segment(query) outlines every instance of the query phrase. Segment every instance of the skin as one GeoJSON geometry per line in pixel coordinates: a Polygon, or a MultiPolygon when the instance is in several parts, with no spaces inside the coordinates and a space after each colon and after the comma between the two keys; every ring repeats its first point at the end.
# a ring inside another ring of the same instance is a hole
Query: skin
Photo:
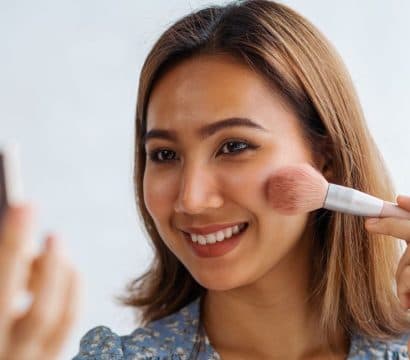
{"type": "MultiPolygon", "coordinates": [[[[159,158],[168,162],[154,163],[148,154],[144,180],[144,201],[165,244],[187,268],[195,279],[208,290],[204,303],[204,319],[206,332],[213,346],[224,359],[292,358],[329,359],[330,354],[317,329],[317,313],[307,305],[307,285],[310,268],[309,253],[312,238],[308,214],[288,216],[275,212],[266,199],[266,185],[270,174],[280,166],[304,162],[313,163],[311,150],[303,138],[298,120],[294,113],[259,75],[227,56],[202,56],[197,58],[186,60],[166,73],[153,90],[147,110],[147,131],[156,128],[176,131],[178,140],[150,139],[146,145],[147,154],[161,149],[159,158]],[[192,252],[180,229],[186,226],[199,226],[248,221],[250,226],[234,250],[220,257],[200,258],[192,252]],[[200,126],[233,116],[247,117],[262,126],[266,131],[238,127],[222,130],[205,139],[197,138],[196,131],[200,126]],[[258,147],[240,152],[224,145],[230,140],[242,141],[244,139],[258,147]]],[[[341,332],[338,352],[334,353],[334,358],[343,357],[348,353],[349,341],[341,332]]]]}
{"type": "MultiPolygon", "coordinates": [[[[388,218],[372,218],[366,219],[365,224],[366,229],[370,232],[387,235],[404,240],[406,243],[406,249],[399,262],[396,272],[397,294],[403,309],[410,309],[410,247],[408,246],[410,242],[410,220],[387,217],[388,218]]],[[[399,195],[396,200],[398,206],[410,212],[410,196],[404,195],[399,195]]],[[[410,353],[410,340],[408,346],[410,353]]]]}
{"type": "MultiPolygon", "coordinates": [[[[344,358],[347,350],[346,339],[341,335],[339,355],[332,357],[318,340],[322,338],[315,328],[315,312],[306,308],[306,280],[308,272],[309,229],[307,216],[284,217],[272,211],[264,198],[264,185],[270,171],[281,164],[309,160],[309,150],[300,140],[294,116],[263,85],[263,80],[226,58],[201,58],[177,67],[164,78],[154,92],[149,109],[148,129],[159,126],[176,129],[181,137],[178,143],[158,143],[177,150],[176,162],[166,168],[148,163],[144,185],[146,203],[166,244],[187,267],[197,281],[209,289],[204,312],[206,332],[212,344],[224,359],[267,359],[271,358],[314,359],[344,358]],[[199,259],[190,252],[178,230],[182,225],[197,225],[238,220],[251,222],[249,231],[236,249],[222,258],[199,259]],[[233,115],[252,117],[271,130],[270,134],[255,133],[249,129],[231,129],[201,142],[192,136],[195,126],[233,115]],[[259,145],[259,149],[242,153],[234,158],[214,156],[225,137],[247,137],[259,145]]],[[[47,245],[37,256],[32,254],[32,241],[34,208],[30,203],[8,208],[0,224],[0,359],[57,359],[79,312],[82,282],[77,272],[67,259],[62,242],[55,234],[48,234],[47,245]],[[33,302],[25,314],[19,314],[11,307],[19,291],[26,287],[32,292],[33,302]]],[[[383,218],[371,226],[369,218],[364,225],[368,231],[392,236],[410,242],[410,220],[383,218]]],[[[410,308],[410,251],[408,246],[401,258],[396,274],[398,296],[404,309],[410,308]]],[[[397,201],[399,206],[410,212],[410,196],[399,195],[397,201]]]]}
{"type": "Polygon", "coordinates": [[[79,313],[81,290],[81,280],[77,272],[68,260],[62,243],[55,233],[47,235],[44,249],[38,254],[34,254],[33,231],[35,208],[30,204],[22,204],[18,206],[10,206],[5,213],[0,224],[0,359],[16,360],[25,359],[41,359],[48,360],[57,359],[79,313]],[[16,311],[13,305],[23,289],[30,290],[33,300],[25,312],[16,311]]]}

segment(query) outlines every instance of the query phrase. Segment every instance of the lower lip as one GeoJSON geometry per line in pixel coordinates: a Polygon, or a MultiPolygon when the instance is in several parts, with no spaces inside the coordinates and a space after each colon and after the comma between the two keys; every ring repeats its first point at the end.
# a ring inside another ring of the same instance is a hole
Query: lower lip
{"type": "Polygon", "coordinates": [[[248,223],[243,231],[233,235],[231,238],[222,241],[211,244],[202,245],[197,242],[192,242],[190,234],[184,233],[185,238],[188,242],[196,255],[200,257],[217,257],[222,256],[233,250],[239,243],[241,239],[243,234],[247,231],[248,223]]]}

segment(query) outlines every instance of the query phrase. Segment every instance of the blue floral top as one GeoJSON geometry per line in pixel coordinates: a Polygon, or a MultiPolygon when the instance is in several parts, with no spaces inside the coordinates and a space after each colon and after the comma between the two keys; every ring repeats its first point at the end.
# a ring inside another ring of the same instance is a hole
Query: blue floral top
{"type": "MultiPolygon", "coordinates": [[[[79,352],[72,360],[134,360],[138,359],[151,360],[190,360],[190,354],[194,354],[194,342],[198,339],[197,330],[199,319],[199,298],[198,298],[177,312],[161,319],[151,322],[145,327],[136,328],[130,335],[120,336],[111,331],[108,327],[102,326],[95,327],[86,333],[81,339],[79,352]]],[[[400,360],[409,359],[407,349],[407,343],[410,333],[393,341],[385,341],[375,340],[356,335],[351,338],[351,344],[347,360],[371,360],[375,359],[394,360],[400,360]]],[[[220,356],[213,348],[204,332],[204,346],[198,353],[197,360],[221,360],[220,356]]]]}

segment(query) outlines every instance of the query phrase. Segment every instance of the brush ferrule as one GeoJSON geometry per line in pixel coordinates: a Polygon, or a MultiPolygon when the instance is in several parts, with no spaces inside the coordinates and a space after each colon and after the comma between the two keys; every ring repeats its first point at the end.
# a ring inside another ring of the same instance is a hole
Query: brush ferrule
{"type": "Polygon", "coordinates": [[[363,216],[378,217],[382,210],[384,201],[361,191],[335,184],[329,184],[327,195],[324,204],[323,208],[330,210],[356,215],[363,216]]]}

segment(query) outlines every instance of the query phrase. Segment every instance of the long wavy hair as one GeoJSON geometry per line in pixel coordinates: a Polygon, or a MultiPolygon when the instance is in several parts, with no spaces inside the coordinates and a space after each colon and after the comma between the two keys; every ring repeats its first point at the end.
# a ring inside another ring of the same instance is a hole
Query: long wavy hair
{"type": "MultiPolygon", "coordinates": [[[[210,6],[191,13],[178,20],[161,35],[149,53],[141,70],[136,109],[134,185],[138,214],[154,253],[153,259],[147,271],[128,284],[124,294],[118,297],[122,304],[134,307],[143,325],[171,314],[207,292],[167,247],[159,235],[143,201],[143,183],[146,155],[142,142],[146,129],[146,114],[148,101],[153,88],[167,70],[184,60],[195,56],[225,54],[234,57],[260,74],[272,85],[272,91],[278,91],[297,114],[304,133],[315,152],[325,154],[333,170],[336,183],[355,188],[390,201],[395,201],[394,187],[383,159],[368,129],[353,83],[338,53],[321,32],[305,18],[285,5],[265,0],[232,1],[224,6],[210,6]]],[[[320,308],[320,326],[326,335],[329,344],[334,344],[340,327],[350,334],[357,331],[369,337],[390,340],[410,330],[410,319],[400,304],[396,292],[395,274],[402,249],[399,239],[367,232],[362,217],[354,216],[320,209],[311,214],[316,220],[311,262],[313,270],[310,285],[311,298],[320,308]]]]}

